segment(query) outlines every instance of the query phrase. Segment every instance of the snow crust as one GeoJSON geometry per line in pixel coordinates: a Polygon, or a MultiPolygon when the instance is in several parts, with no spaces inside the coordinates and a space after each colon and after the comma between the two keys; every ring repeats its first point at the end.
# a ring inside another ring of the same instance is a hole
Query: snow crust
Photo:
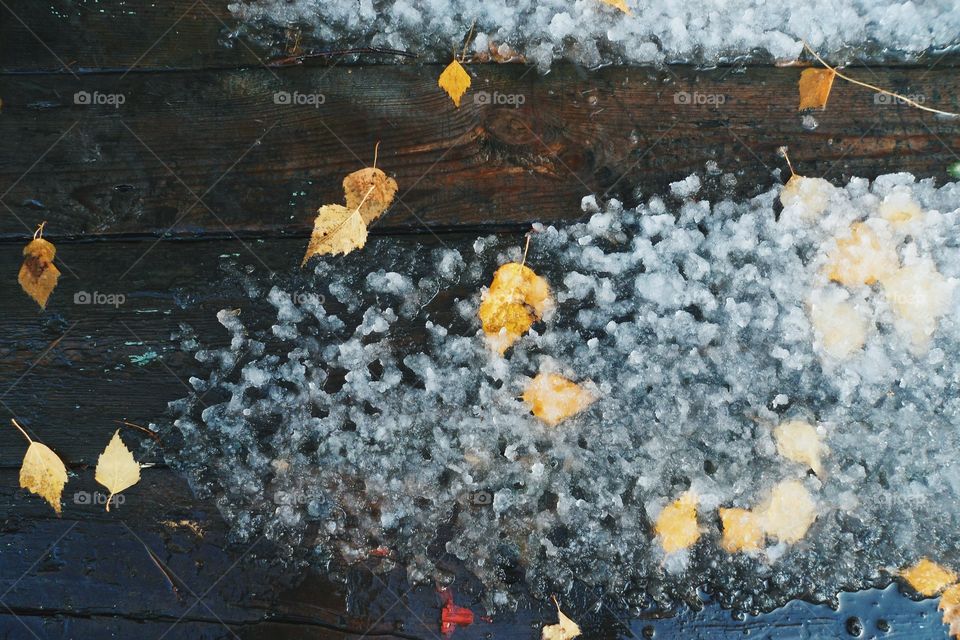
{"type": "Polygon", "coordinates": [[[522,259],[522,237],[480,236],[468,250],[415,248],[379,237],[348,258],[315,261],[314,273],[276,284],[239,270],[251,309],[218,313],[231,344],[214,350],[198,346],[211,340],[185,327],[178,338],[209,374],[191,379],[195,393],[170,405],[181,444],[168,456],[202,494],[212,495],[240,538],[265,535],[287,549],[286,555],[331,570],[344,563],[371,561],[371,550],[389,549],[379,567],[404,566],[412,580],[450,580],[445,553],[458,559],[481,580],[490,609],[513,606],[523,583],[537,596],[566,592],[578,580],[619,595],[637,606],[691,596],[702,583],[716,589],[722,602],[747,610],[772,608],[798,596],[830,601],[841,588],[867,587],[924,554],[953,567],[960,563],[960,470],[960,326],[954,285],[960,274],[960,183],[940,187],[902,172],[835,187],[824,181],[810,183],[780,206],[780,186],[744,202],[696,200],[693,178],[672,191],[693,196],[685,199],[653,197],[635,210],[587,196],[584,222],[563,227],[535,225],[526,263],[551,283],[557,310],[500,358],[487,348],[476,316],[482,290],[499,264],[522,259]],[[784,480],[800,481],[816,504],[817,520],[796,544],[768,542],[758,554],[728,553],[720,549],[719,507],[753,508],[784,480]],[[831,255],[858,221],[890,240],[905,276],[884,277],[898,287],[904,277],[916,293],[915,308],[879,283],[846,286],[830,281],[831,255]],[[539,422],[520,398],[526,383],[541,370],[595,383],[599,399],[585,411],[553,428],[539,422]],[[658,511],[689,489],[697,496],[702,536],[693,548],[665,556],[651,532],[658,511]],[[773,429],[792,419],[814,424],[825,446],[820,475],[779,455],[773,429]],[[828,348],[829,322],[815,329],[813,307],[823,301],[848,303],[864,326],[852,348],[841,325],[842,350],[828,348]],[[936,316],[923,345],[905,321],[928,312],[936,316]]]}
{"type": "Polygon", "coordinates": [[[960,31],[960,10],[952,0],[905,1],[891,0],[808,0],[804,2],[781,0],[707,0],[699,3],[626,0],[632,12],[628,15],[598,0],[487,0],[483,2],[453,3],[442,0],[413,1],[409,0],[251,0],[227,5],[236,17],[254,25],[298,26],[307,30],[321,43],[349,46],[374,46],[401,49],[420,54],[423,59],[446,62],[475,22],[477,35],[471,50],[487,54],[491,49],[508,56],[511,49],[546,70],[555,58],[568,58],[589,66],[612,62],[651,63],[683,61],[714,63],[764,51],[775,59],[796,59],[805,40],[822,54],[846,53],[871,59],[897,51],[914,55],[928,48],[956,45],[960,31]]]}

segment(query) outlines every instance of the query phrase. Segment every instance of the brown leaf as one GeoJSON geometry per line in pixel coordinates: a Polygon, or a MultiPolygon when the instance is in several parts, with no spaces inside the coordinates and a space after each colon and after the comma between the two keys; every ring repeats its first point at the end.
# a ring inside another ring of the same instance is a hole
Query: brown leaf
{"type": "Polygon", "coordinates": [[[368,167],[349,174],[343,179],[343,186],[345,193],[346,207],[351,210],[358,210],[365,225],[368,225],[379,217],[389,206],[393,200],[398,188],[397,182],[378,168],[368,167]]]}
{"type": "Polygon", "coordinates": [[[18,281],[25,292],[36,301],[39,306],[44,310],[50,295],[57,284],[60,272],[53,263],[56,249],[53,244],[39,236],[40,229],[38,235],[29,243],[23,249],[24,260],[19,272],[18,281]]]}
{"type": "Polygon", "coordinates": [[[809,68],[802,71],[799,83],[799,92],[800,98],[798,110],[817,109],[825,109],[833,83],[836,77],[836,72],[832,69],[809,68]]]}

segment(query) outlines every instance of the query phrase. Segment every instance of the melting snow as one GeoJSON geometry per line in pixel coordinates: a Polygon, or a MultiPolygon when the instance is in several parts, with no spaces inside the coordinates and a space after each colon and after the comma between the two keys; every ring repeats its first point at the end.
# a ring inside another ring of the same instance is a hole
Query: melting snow
{"type": "Polygon", "coordinates": [[[417,580],[449,578],[438,560],[444,551],[460,559],[483,583],[488,606],[511,606],[519,589],[511,575],[521,571],[535,596],[563,592],[577,578],[638,602],[690,596],[704,582],[722,590],[722,601],[748,610],[769,608],[799,595],[828,600],[842,588],[865,587],[921,555],[960,564],[960,479],[955,456],[960,447],[960,327],[954,285],[960,273],[960,186],[894,174],[840,186],[816,180],[786,193],[781,213],[779,186],[747,202],[687,200],[672,207],[656,196],[635,210],[585,197],[588,221],[564,227],[535,226],[527,263],[551,283],[557,310],[499,358],[487,348],[477,316],[480,292],[500,263],[521,258],[522,237],[479,237],[469,250],[427,250],[376,237],[358,255],[318,262],[304,284],[265,285],[255,276],[242,276],[252,308],[266,300],[273,313],[222,311],[218,317],[232,339],[225,349],[197,348],[206,338],[184,328],[181,345],[209,370],[208,377],[190,379],[197,393],[171,405],[182,444],[168,455],[201,492],[212,494],[240,537],[266,535],[289,549],[289,556],[327,567],[364,558],[382,547],[417,580]],[[763,506],[776,486],[791,488],[777,505],[777,527],[806,531],[797,543],[768,538],[757,552],[730,554],[722,549],[719,509],[763,506]],[[526,384],[541,371],[594,382],[597,402],[553,428],[533,417],[521,398],[526,384]],[[665,556],[652,531],[660,510],[689,490],[696,498],[701,535],[693,547],[665,556]],[[857,224],[868,225],[882,244],[839,253],[857,224]],[[814,508],[814,524],[791,522],[790,495],[804,495],[805,520],[814,508]],[[806,440],[787,446],[778,425],[802,421],[806,440]],[[876,280],[869,268],[875,250],[887,256],[876,280]],[[473,292],[459,300],[450,291],[473,292]]]}

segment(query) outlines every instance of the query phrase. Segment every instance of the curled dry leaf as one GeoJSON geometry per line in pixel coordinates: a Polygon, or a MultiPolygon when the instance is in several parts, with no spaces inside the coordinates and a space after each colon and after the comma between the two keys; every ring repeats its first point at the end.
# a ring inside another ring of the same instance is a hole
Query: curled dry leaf
{"type": "Polygon", "coordinates": [[[595,393],[589,389],[575,383],[562,376],[551,373],[540,373],[528,384],[522,398],[531,408],[533,414],[551,426],[555,426],[567,418],[579,413],[595,401],[597,397],[595,393]]]}
{"type": "Polygon", "coordinates": [[[558,623],[544,626],[542,630],[542,640],[569,640],[580,635],[581,631],[577,623],[571,619],[562,612],[555,597],[553,600],[557,608],[558,616],[558,623]]]}
{"type": "Polygon", "coordinates": [[[802,72],[799,82],[799,93],[800,97],[798,110],[817,109],[825,109],[828,101],[831,89],[837,74],[833,69],[808,68],[802,72]]]}
{"type": "Polygon", "coordinates": [[[821,438],[815,427],[806,422],[797,420],[779,424],[773,431],[778,453],[788,459],[806,465],[819,477],[824,477],[820,458],[830,450],[821,442],[821,438]]]}
{"type": "Polygon", "coordinates": [[[358,209],[350,209],[341,205],[323,205],[318,211],[310,241],[302,262],[303,266],[312,257],[316,255],[326,255],[349,254],[352,250],[364,247],[367,237],[367,228],[358,209]]]}
{"type": "Polygon", "coordinates": [[[99,458],[95,474],[95,480],[110,491],[106,503],[106,511],[110,511],[110,504],[112,497],[139,482],[140,478],[140,467],[129,450],[121,440],[118,429],[99,458]]]}
{"type": "Polygon", "coordinates": [[[922,558],[913,565],[900,572],[900,576],[915,590],[921,595],[929,597],[935,596],[948,586],[956,582],[958,577],[955,572],[936,563],[926,558],[922,558]]]}
{"type": "Polygon", "coordinates": [[[439,87],[445,91],[453,101],[456,107],[459,108],[462,96],[471,85],[471,80],[470,76],[459,61],[454,59],[444,70],[439,77],[438,82],[439,87]]]}
{"type": "Polygon", "coordinates": [[[45,309],[48,298],[57,284],[60,272],[53,263],[56,250],[54,245],[41,237],[44,224],[41,224],[34,236],[33,240],[24,247],[23,252],[24,260],[19,271],[18,281],[24,291],[34,299],[41,308],[45,309]]]}
{"type": "Polygon", "coordinates": [[[381,169],[374,167],[368,167],[348,174],[344,179],[343,184],[347,210],[358,210],[365,225],[368,225],[379,217],[391,204],[398,189],[397,181],[386,175],[381,169]]]}
{"type": "Polygon", "coordinates": [[[539,276],[531,269],[519,263],[508,263],[501,266],[496,272],[488,291],[484,295],[478,312],[489,345],[502,355],[512,344],[529,330],[535,320],[539,320],[553,305],[549,287],[545,279],[539,276]]]}
{"type": "Polygon", "coordinates": [[[701,537],[701,531],[697,521],[697,510],[698,498],[693,492],[687,491],[661,511],[655,523],[654,530],[664,551],[669,554],[692,546],[701,537]]]}
{"type": "Polygon", "coordinates": [[[49,448],[43,444],[32,440],[19,424],[14,420],[10,420],[13,424],[27,439],[30,443],[22,463],[19,478],[21,487],[45,499],[54,509],[58,516],[62,514],[61,501],[63,489],[68,479],[65,466],[59,457],[49,448]]]}

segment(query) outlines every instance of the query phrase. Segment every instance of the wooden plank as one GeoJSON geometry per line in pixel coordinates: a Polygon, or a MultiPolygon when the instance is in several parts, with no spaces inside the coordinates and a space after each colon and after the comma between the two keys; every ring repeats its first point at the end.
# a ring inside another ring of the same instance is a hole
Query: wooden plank
{"type": "MultiPolygon", "coordinates": [[[[0,77],[4,106],[0,121],[0,192],[9,210],[0,220],[0,237],[22,236],[36,223],[46,218],[51,236],[99,236],[117,234],[221,235],[306,234],[318,205],[342,201],[342,176],[373,161],[375,142],[381,141],[378,164],[398,179],[401,196],[373,231],[387,233],[485,226],[501,228],[580,217],[579,198],[594,191],[632,202],[638,189],[646,198],[692,172],[704,173],[707,161],[736,176],[736,187],[715,176],[705,176],[704,197],[747,197],[777,182],[772,172],[784,166],[775,149],[788,143],[796,170],[839,183],[853,175],[871,178],[886,172],[907,171],[942,181],[960,143],[960,122],[880,100],[868,90],[837,81],[828,111],[815,114],[816,129],[805,128],[796,110],[798,69],[753,68],[716,70],[611,68],[585,74],[567,65],[545,76],[516,65],[473,67],[474,85],[458,110],[436,86],[439,66],[262,69],[119,75],[0,77]],[[323,95],[324,104],[276,104],[276,93],[294,96],[323,95]],[[95,101],[122,94],[124,104],[75,105],[75,93],[84,91],[95,101]],[[523,96],[520,106],[474,102],[480,96],[523,96]]],[[[948,67],[929,70],[888,68],[859,71],[855,74],[942,108],[960,110],[960,78],[948,67]]]]}
{"type": "Polygon", "coordinates": [[[157,69],[222,65],[257,64],[258,56],[239,43],[234,47],[224,46],[224,36],[238,25],[226,8],[227,3],[190,0],[172,0],[162,3],[99,2],[94,4],[65,0],[54,0],[46,3],[11,1],[0,6],[0,70],[7,72],[45,72],[80,73],[100,69],[157,69]]]}

